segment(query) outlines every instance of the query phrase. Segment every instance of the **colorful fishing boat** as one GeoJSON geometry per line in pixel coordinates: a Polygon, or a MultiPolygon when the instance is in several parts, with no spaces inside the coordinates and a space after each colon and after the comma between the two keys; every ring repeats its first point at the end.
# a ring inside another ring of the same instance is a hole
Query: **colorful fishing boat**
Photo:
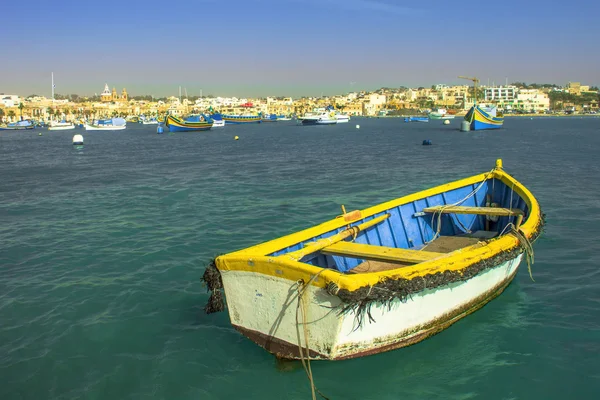
{"type": "Polygon", "coordinates": [[[485,107],[475,104],[467,113],[464,118],[470,125],[470,130],[485,130],[502,128],[504,120],[504,118],[502,114],[498,112],[496,107],[485,107]]]}
{"type": "Polygon", "coordinates": [[[260,123],[261,121],[261,116],[259,115],[234,115],[222,114],[222,120],[227,124],[235,124],[256,123],[260,123]]]}
{"type": "Polygon", "coordinates": [[[276,114],[264,114],[263,116],[262,114],[261,121],[264,122],[276,122],[278,121],[277,116],[276,114]]]}
{"type": "Polygon", "coordinates": [[[172,115],[168,115],[165,120],[165,124],[169,129],[170,132],[202,131],[210,130],[213,125],[213,120],[207,116],[201,115],[190,116],[184,120],[172,115]]]}
{"type": "Polygon", "coordinates": [[[533,262],[532,242],[540,235],[544,219],[537,200],[528,189],[505,171],[499,159],[492,170],[393,200],[362,210],[348,212],[342,207],[342,215],[316,226],[273,240],[217,257],[205,271],[203,279],[212,293],[205,308],[207,313],[225,310],[223,291],[232,325],[241,333],[276,356],[285,359],[311,359],[338,360],[370,355],[414,344],[439,332],[483,306],[502,292],[513,279],[523,258],[533,262]]]}
{"type": "Polygon", "coordinates": [[[497,129],[503,127],[504,118],[502,114],[498,112],[496,107],[485,107],[477,104],[477,84],[480,82],[478,78],[474,77],[459,76],[459,78],[466,79],[473,81],[474,87],[474,104],[465,115],[464,120],[468,122],[469,128],[461,130],[480,130],[497,129]]]}
{"type": "Polygon", "coordinates": [[[214,113],[216,114],[211,114],[210,117],[213,121],[213,125],[212,128],[220,127],[224,127],[225,125],[225,121],[223,121],[222,115],[219,113],[214,113]]]}
{"type": "Polygon", "coordinates": [[[29,120],[21,120],[23,121],[19,121],[6,124],[0,124],[0,130],[23,130],[34,129],[36,125],[29,120]]]}

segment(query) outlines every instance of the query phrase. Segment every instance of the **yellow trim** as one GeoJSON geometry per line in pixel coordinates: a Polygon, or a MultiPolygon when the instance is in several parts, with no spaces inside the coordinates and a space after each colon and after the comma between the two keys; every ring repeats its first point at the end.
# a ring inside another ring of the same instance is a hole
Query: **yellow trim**
{"type": "MultiPolygon", "coordinates": [[[[445,271],[460,271],[475,263],[516,247],[520,243],[514,235],[505,235],[490,241],[486,245],[476,244],[453,252],[441,257],[410,266],[404,266],[398,269],[377,272],[356,274],[344,274],[332,269],[325,269],[283,257],[271,257],[266,255],[346,225],[343,218],[337,218],[311,228],[245,249],[218,257],[216,261],[218,269],[224,273],[228,271],[247,271],[295,281],[301,279],[308,283],[313,275],[320,274],[317,278],[311,281],[311,286],[324,287],[329,282],[335,282],[340,289],[353,291],[365,286],[371,286],[385,279],[410,279],[445,271]]],[[[513,189],[527,203],[529,214],[526,222],[520,226],[520,230],[528,239],[533,235],[541,221],[539,204],[530,191],[514,178],[499,168],[490,173],[481,174],[439,186],[383,203],[360,212],[364,218],[413,201],[480,182],[486,178],[497,178],[513,189]]]]}

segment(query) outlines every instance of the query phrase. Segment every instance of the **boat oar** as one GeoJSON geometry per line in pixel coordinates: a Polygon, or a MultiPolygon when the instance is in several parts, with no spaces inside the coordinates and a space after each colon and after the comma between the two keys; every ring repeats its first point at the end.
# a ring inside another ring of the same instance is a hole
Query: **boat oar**
{"type": "Polygon", "coordinates": [[[343,231],[329,237],[320,239],[314,242],[307,243],[303,248],[293,252],[287,253],[283,255],[288,257],[297,262],[305,256],[316,252],[330,245],[341,241],[351,236],[355,237],[358,233],[367,229],[387,219],[391,214],[385,214],[356,226],[349,227],[343,231]]]}

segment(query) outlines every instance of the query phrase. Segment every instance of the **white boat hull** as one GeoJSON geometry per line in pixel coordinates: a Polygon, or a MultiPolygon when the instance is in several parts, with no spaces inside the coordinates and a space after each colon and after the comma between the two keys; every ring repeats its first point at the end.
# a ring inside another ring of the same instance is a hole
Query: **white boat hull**
{"type": "Polygon", "coordinates": [[[85,129],[88,130],[96,130],[111,131],[122,130],[126,129],[126,125],[117,126],[103,125],[105,126],[85,124],[85,129]]]}
{"type": "Polygon", "coordinates": [[[299,336],[304,348],[309,347],[311,359],[347,359],[377,353],[414,344],[442,330],[456,321],[481,307],[502,292],[513,279],[523,254],[484,271],[469,279],[414,293],[403,302],[396,299],[389,306],[373,304],[369,313],[376,322],[370,322],[366,316],[358,326],[355,312],[340,314],[334,307],[342,305],[339,297],[330,295],[324,288],[308,286],[305,296],[304,306],[307,311],[307,325],[308,347],[304,341],[304,326],[297,324],[296,312],[298,305],[296,282],[263,274],[244,271],[221,271],[231,323],[243,334],[277,356],[283,358],[299,358],[298,346],[299,336]]]}
{"type": "Polygon", "coordinates": [[[68,130],[76,128],[74,124],[67,124],[65,125],[57,125],[51,126],[53,125],[48,126],[48,130],[54,131],[57,130],[68,130]]]}
{"type": "Polygon", "coordinates": [[[213,120],[213,123],[212,128],[219,127],[224,127],[225,125],[225,121],[221,120],[213,120]]]}

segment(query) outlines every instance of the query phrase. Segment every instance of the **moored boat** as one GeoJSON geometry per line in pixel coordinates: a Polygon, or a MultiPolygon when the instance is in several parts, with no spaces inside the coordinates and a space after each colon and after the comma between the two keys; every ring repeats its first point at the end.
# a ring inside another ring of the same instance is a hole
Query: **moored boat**
{"type": "Polygon", "coordinates": [[[504,118],[502,114],[498,112],[496,107],[485,107],[475,104],[467,113],[464,118],[470,125],[470,130],[485,130],[502,128],[504,120],[504,118]]]}
{"type": "Polygon", "coordinates": [[[261,123],[261,115],[238,115],[222,114],[222,120],[227,124],[234,124],[257,123],[261,123]]]}
{"type": "Polygon", "coordinates": [[[222,289],[225,296],[231,324],[240,332],[279,358],[292,359],[302,358],[336,360],[365,356],[411,345],[439,332],[498,296],[512,281],[523,258],[533,261],[532,243],[540,235],[544,220],[537,200],[528,189],[505,171],[500,159],[493,170],[396,199],[362,210],[345,212],[339,217],[296,233],[217,257],[206,270],[203,279],[212,292],[205,310],[209,313],[224,310],[222,289]]]}
{"type": "Polygon", "coordinates": [[[262,115],[261,120],[263,122],[277,122],[278,120],[277,115],[275,114],[264,114],[266,115],[262,115]]]}
{"type": "Polygon", "coordinates": [[[429,118],[433,120],[437,120],[454,119],[456,115],[449,114],[447,110],[443,108],[440,108],[434,111],[433,110],[428,114],[429,118]]]}
{"type": "Polygon", "coordinates": [[[404,120],[406,122],[429,122],[429,118],[427,117],[405,117],[404,120]]]}
{"type": "Polygon", "coordinates": [[[188,117],[184,120],[172,115],[168,115],[165,120],[165,125],[168,127],[170,132],[200,131],[204,131],[212,129],[213,124],[213,120],[207,116],[201,115],[196,115],[188,117]]]}
{"type": "Polygon", "coordinates": [[[23,121],[19,121],[6,124],[0,124],[0,130],[24,130],[33,129],[35,128],[35,124],[30,120],[21,120],[23,121]]]}
{"type": "Polygon", "coordinates": [[[110,118],[108,119],[99,119],[95,120],[90,123],[85,123],[85,130],[102,130],[109,131],[122,130],[126,129],[126,120],[122,118],[110,118]]]}
{"type": "Polygon", "coordinates": [[[336,116],[337,123],[346,123],[350,121],[350,116],[346,114],[344,114],[339,111],[335,110],[335,118],[336,116]]]}
{"type": "Polygon", "coordinates": [[[280,121],[289,121],[293,119],[289,117],[284,115],[279,115],[278,117],[277,115],[277,120],[280,121]]]}
{"type": "Polygon", "coordinates": [[[329,106],[324,109],[316,109],[315,111],[307,113],[303,116],[298,118],[298,121],[305,125],[330,125],[337,124],[338,120],[336,116],[336,112],[334,111],[333,107],[329,106]]]}
{"type": "Polygon", "coordinates": [[[211,114],[210,117],[213,121],[213,125],[212,128],[220,127],[224,127],[225,125],[225,121],[223,121],[222,115],[218,113],[214,113],[216,114],[211,114]]]}
{"type": "Polygon", "coordinates": [[[48,130],[67,130],[74,129],[75,127],[74,123],[65,121],[64,120],[62,121],[51,121],[48,126],[48,130]]]}

